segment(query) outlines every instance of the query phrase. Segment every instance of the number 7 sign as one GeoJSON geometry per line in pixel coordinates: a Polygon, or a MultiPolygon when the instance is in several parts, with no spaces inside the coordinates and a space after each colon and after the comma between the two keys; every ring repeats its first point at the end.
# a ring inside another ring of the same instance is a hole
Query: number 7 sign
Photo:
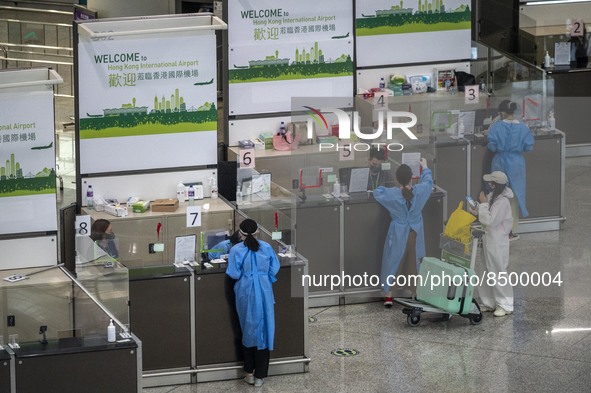
{"type": "Polygon", "coordinates": [[[200,227],[201,225],[201,206],[188,206],[186,211],[187,227],[200,227]]]}

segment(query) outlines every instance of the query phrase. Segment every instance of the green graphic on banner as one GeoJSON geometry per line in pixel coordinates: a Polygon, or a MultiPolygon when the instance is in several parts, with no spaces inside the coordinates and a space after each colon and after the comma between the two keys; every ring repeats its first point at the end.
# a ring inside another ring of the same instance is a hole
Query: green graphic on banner
{"type": "Polygon", "coordinates": [[[234,65],[234,69],[229,70],[229,83],[238,83],[259,82],[283,80],[291,80],[317,78],[325,78],[341,76],[349,76],[353,75],[353,65],[350,55],[343,54],[334,59],[327,58],[319,46],[318,42],[314,42],[313,46],[309,48],[295,49],[293,60],[289,58],[280,58],[278,49],[274,55],[267,56],[263,59],[255,60],[249,60],[247,65],[234,65]]]}
{"type": "Polygon", "coordinates": [[[376,10],[374,14],[370,15],[362,14],[362,18],[356,18],[356,36],[363,36],[428,32],[471,29],[471,10],[467,4],[462,4],[454,10],[445,8],[444,0],[419,0],[417,10],[410,8],[405,8],[401,0],[399,6],[393,6],[389,9],[381,10],[376,10]]]}
{"type": "Polygon", "coordinates": [[[136,98],[131,98],[131,103],[123,104],[118,108],[104,108],[102,114],[94,114],[86,113],[87,117],[80,119],[80,139],[116,137],[204,131],[209,131],[217,129],[217,109],[214,102],[207,102],[198,107],[188,106],[179,90],[175,90],[169,97],[163,94],[154,96],[152,110],[147,106],[137,106],[136,98]]]}
{"type": "MultiPolygon", "coordinates": [[[[0,164],[6,159],[5,164],[0,166],[0,197],[9,197],[44,194],[55,194],[56,190],[56,175],[54,169],[44,168],[40,171],[35,173],[27,172],[28,168],[23,168],[16,155],[12,153],[7,157],[0,156],[0,164]]],[[[49,145],[33,147],[30,150],[42,150],[52,147],[53,141],[49,145]]]]}

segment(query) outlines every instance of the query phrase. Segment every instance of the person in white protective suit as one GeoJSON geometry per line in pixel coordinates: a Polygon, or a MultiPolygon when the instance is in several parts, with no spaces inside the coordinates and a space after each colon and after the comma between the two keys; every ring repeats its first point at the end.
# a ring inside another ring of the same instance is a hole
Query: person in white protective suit
{"type": "Polygon", "coordinates": [[[502,275],[506,278],[509,261],[509,253],[510,245],[509,234],[512,230],[513,222],[510,200],[514,195],[511,189],[507,186],[508,180],[506,174],[500,171],[495,171],[490,174],[486,174],[482,177],[492,191],[487,195],[481,191],[479,198],[480,203],[471,212],[477,214],[485,232],[483,239],[483,252],[486,274],[484,282],[480,283],[478,290],[483,312],[494,310],[494,316],[501,317],[512,313],[514,300],[512,287],[503,279],[499,280],[502,275]],[[492,281],[496,285],[489,285],[492,281]],[[500,285],[503,280],[505,285],[500,285]],[[487,279],[491,274],[491,280],[487,279]]]}

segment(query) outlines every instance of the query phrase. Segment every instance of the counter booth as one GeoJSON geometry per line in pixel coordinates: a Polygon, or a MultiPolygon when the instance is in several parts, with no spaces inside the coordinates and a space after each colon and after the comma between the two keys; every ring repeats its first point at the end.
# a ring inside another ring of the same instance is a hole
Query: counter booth
{"type": "MultiPolygon", "coordinates": [[[[143,342],[143,387],[239,378],[243,376],[242,361],[241,333],[235,308],[233,281],[225,273],[227,263],[209,258],[208,250],[213,251],[218,241],[228,238],[238,227],[244,217],[251,217],[260,223],[260,239],[269,242],[280,255],[281,268],[274,286],[275,304],[275,349],[271,353],[269,375],[307,372],[309,362],[306,333],[307,319],[307,288],[303,286],[301,277],[307,273],[307,262],[302,256],[293,252],[285,254],[287,244],[271,235],[274,227],[268,227],[254,208],[247,212],[237,210],[222,198],[195,201],[195,206],[200,208],[200,222],[187,221],[188,202],[182,202],[175,212],[158,212],[130,213],[125,217],[114,217],[102,212],[90,211],[93,220],[104,218],[110,221],[114,232],[120,262],[129,269],[129,296],[130,328],[143,342]]],[[[288,210],[289,202],[282,207],[288,210]]],[[[286,222],[288,229],[293,225],[286,222]]]]}
{"type": "MultiPolygon", "coordinates": [[[[423,133],[418,144],[411,148],[404,142],[406,155],[383,149],[389,142],[380,139],[383,160],[377,161],[376,170],[370,170],[370,145],[360,142],[346,154],[342,154],[342,149],[320,149],[318,144],[303,146],[289,152],[269,150],[254,150],[256,169],[244,169],[248,174],[241,177],[246,178],[251,175],[270,174],[273,183],[284,195],[283,199],[273,199],[271,203],[251,201],[239,203],[239,209],[249,215],[257,214],[260,221],[272,226],[276,223],[281,233],[290,232],[289,242],[309,261],[310,286],[308,290],[310,307],[380,300],[382,295],[379,281],[385,240],[391,220],[387,211],[373,197],[373,189],[380,185],[397,186],[395,171],[403,161],[408,162],[415,170],[412,184],[416,184],[420,177],[417,152],[427,159],[431,168],[436,161],[434,143],[423,133]],[[290,223],[293,227],[288,227],[282,223],[290,223]]],[[[440,256],[439,239],[447,212],[446,192],[435,185],[423,213],[427,255],[440,256]]],[[[414,274],[417,268],[403,264],[398,274],[414,274]]],[[[240,148],[230,148],[229,159],[236,159],[240,154],[240,148]]],[[[239,168],[238,189],[244,190],[240,183],[241,178],[239,168]]]]}
{"type": "Polygon", "coordinates": [[[0,391],[5,392],[26,392],[43,391],[43,387],[51,387],[51,391],[120,392],[141,392],[142,345],[140,340],[129,331],[129,316],[127,308],[127,269],[109,256],[79,263],[79,279],[74,278],[62,265],[43,267],[0,270],[0,317],[3,322],[0,326],[0,391]],[[107,331],[112,320],[112,337],[107,331]]]}
{"type": "MultiPolygon", "coordinates": [[[[485,61],[487,66],[471,65],[475,71],[480,68],[494,76],[488,90],[477,92],[476,99],[461,92],[452,93],[443,91],[405,96],[389,97],[388,111],[406,111],[409,107],[417,117],[416,132],[420,139],[405,143],[405,150],[392,154],[394,161],[399,161],[402,153],[410,149],[427,156],[432,153],[435,161],[433,167],[435,184],[447,193],[446,213],[451,213],[466,196],[470,195],[476,200],[483,187],[482,175],[490,172],[494,153],[488,149],[488,133],[494,122],[498,121],[498,106],[504,100],[509,100],[517,104],[515,119],[528,125],[534,137],[533,150],[524,153],[526,172],[526,204],[530,216],[520,218],[519,232],[522,233],[560,229],[564,219],[564,178],[565,134],[548,121],[554,109],[554,79],[544,70],[521,62],[517,59],[492,51],[485,61]],[[427,137],[432,143],[427,145],[421,141],[427,137]]],[[[372,101],[358,97],[355,102],[364,126],[375,125],[379,112],[384,109],[373,106],[372,101]]],[[[503,144],[514,143],[509,137],[503,140],[503,144]]],[[[475,72],[477,81],[480,76],[475,72]]]]}

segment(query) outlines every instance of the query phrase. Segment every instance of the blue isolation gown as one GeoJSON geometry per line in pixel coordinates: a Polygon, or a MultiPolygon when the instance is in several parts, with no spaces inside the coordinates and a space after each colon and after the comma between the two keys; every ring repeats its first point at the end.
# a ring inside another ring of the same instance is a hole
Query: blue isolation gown
{"type": "MultiPolygon", "coordinates": [[[[417,272],[419,260],[426,255],[423,226],[422,210],[429,198],[432,190],[432,175],[430,169],[424,168],[419,183],[413,187],[413,198],[409,209],[399,187],[386,188],[378,187],[373,194],[375,199],[388,210],[391,220],[383,251],[381,276],[384,292],[388,292],[390,288],[387,281],[388,276],[396,275],[405,251],[410,230],[414,230],[417,234],[415,247],[417,262],[417,272]]],[[[390,278],[391,284],[394,279],[390,278]]]]}
{"type": "Polygon", "coordinates": [[[267,348],[273,351],[275,326],[274,311],[274,297],[272,285],[277,280],[276,275],[280,267],[279,261],[273,249],[268,243],[259,240],[260,248],[256,253],[251,251],[241,242],[231,248],[226,274],[237,281],[234,286],[237,311],[242,331],[242,342],[245,347],[256,347],[260,350],[267,348]]]}
{"type": "Polygon", "coordinates": [[[490,129],[488,135],[488,149],[495,153],[491,165],[491,172],[496,171],[502,171],[507,175],[510,187],[514,193],[516,197],[523,217],[527,217],[529,214],[526,208],[526,175],[525,160],[523,156],[523,152],[532,151],[534,143],[534,138],[529,128],[525,124],[514,121],[500,121],[493,124],[490,129]]]}
{"type": "Polygon", "coordinates": [[[218,259],[222,257],[222,255],[224,255],[229,254],[230,250],[232,247],[231,241],[228,239],[220,242],[213,247],[212,250],[220,250],[218,251],[213,251],[208,253],[208,257],[211,259],[218,259]]]}

